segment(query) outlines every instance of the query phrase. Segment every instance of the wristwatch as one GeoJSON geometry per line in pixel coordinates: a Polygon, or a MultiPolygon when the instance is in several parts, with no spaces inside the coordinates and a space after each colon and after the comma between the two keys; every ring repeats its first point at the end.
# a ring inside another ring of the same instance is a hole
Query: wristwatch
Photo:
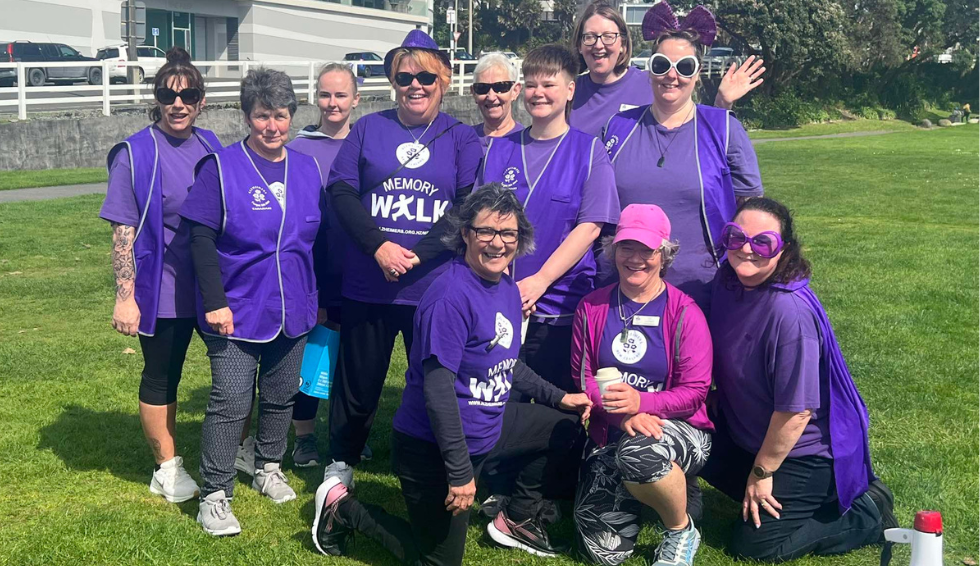
{"type": "Polygon", "coordinates": [[[752,469],[752,473],[755,478],[760,479],[765,479],[769,478],[773,476],[773,472],[766,469],[759,465],[755,465],[752,469]]]}

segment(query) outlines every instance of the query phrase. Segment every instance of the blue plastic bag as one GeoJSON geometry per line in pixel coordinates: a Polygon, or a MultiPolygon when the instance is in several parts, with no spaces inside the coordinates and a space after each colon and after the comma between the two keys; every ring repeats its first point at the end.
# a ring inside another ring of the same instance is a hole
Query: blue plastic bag
{"type": "Polygon", "coordinates": [[[301,379],[299,391],[309,396],[325,399],[329,399],[330,388],[336,371],[337,353],[339,349],[339,332],[327,328],[317,324],[309,334],[300,371],[301,379]]]}

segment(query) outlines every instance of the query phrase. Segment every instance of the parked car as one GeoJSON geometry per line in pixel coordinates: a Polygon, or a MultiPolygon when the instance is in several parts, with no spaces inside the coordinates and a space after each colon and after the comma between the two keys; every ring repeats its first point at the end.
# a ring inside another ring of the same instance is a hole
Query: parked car
{"type": "Polygon", "coordinates": [[[355,74],[360,77],[368,78],[373,76],[384,77],[384,71],[383,58],[378,54],[371,52],[354,52],[345,54],[344,61],[359,61],[354,67],[355,74]]]}
{"type": "MultiPolygon", "coordinates": [[[[465,49],[461,48],[457,48],[454,53],[448,48],[440,48],[440,50],[447,53],[454,62],[461,61],[462,62],[462,74],[468,74],[472,73],[476,66],[477,59],[465,49]]],[[[453,72],[455,73],[459,71],[460,66],[454,64],[453,72]]]]}
{"type": "Polygon", "coordinates": [[[503,55],[509,59],[515,60],[520,58],[518,54],[512,51],[481,51],[481,57],[488,54],[493,53],[497,53],[503,55]]]}
{"type": "MultiPolygon", "coordinates": [[[[97,61],[95,58],[83,56],[76,50],[68,45],[57,43],[41,43],[26,41],[15,41],[11,42],[0,42],[0,61],[34,63],[97,61]]],[[[48,82],[70,82],[86,80],[93,85],[101,84],[103,79],[101,66],[86,67],[82,66],[60,67],[47,66],[43,67],[28,67],[25,71],[26,83],[31,86],[41,86],[48,82]]],[[[16,81],[16,69],[0,69],[0,86],[12,86],[16,81]]]]}
{"type": "Polygon", "coordinates": [[[652,54],[652,49],[644,49],[634,56],[632,63],[633,66],[641,70],[646,70],[648,63],[649,59],[652,54]]]}
{"type": "Polygon", "coordinates": [[[704,59],[702,72],[708,75],[722,75],[725,73],[732,62],[736,61],[733,48],[729,47],[712,47],[704,59]]]}
{"type": "MultiPolygon", "coordinates": [[[[128,78],[128,68],[125,64],[128,60],[128,47],[125,43],[99,49],[96,55],[97,60],[112,60],[118,64],[108,66],[108,77],[111,82],[126,82],[128,78]]],[[[137,74],[139,83],[153,79],[158,71],[166,62],[166,54],[159,48],[152,46],[137,46],[137,60],[139,64],[137,74]]]]}

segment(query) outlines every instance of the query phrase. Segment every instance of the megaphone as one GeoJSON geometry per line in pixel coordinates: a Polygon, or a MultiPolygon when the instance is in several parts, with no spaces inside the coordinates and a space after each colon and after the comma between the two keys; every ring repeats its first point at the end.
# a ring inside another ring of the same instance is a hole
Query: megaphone
{"type": "Polygon", "coordinates": [[[885,530],[884,535],[886,542],[883,550],[881,564],[886,566],[890,560],[892,544],[911,544],[911,558],[909,566],[943,566],[943,530],[941,514],[937,511],[921,511],[916,514],[913,529],[894,528],[885,530]]]}

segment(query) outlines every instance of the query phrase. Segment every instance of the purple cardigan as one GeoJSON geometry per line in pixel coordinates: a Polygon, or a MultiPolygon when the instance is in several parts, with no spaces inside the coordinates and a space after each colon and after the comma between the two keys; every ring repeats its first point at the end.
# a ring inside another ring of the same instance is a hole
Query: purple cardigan
{"type": "MultiPolygon", "coordinates": [[[[696,428],[713,431],[714,427],[707,415],[705,400],[710,387],[713,355],[709,329],[703,313],[691,298],[669,283],[666,283],[668,296],[663,319],[667,366],[667,376],[664,388],[661,392],[640,392],[640,412],[652,414],[665,419],[683,419],[696,428]]],[[[590,438],[600,446],[606,445],[609,426],[618,427],[623,418],[619,415],[610,415],[603,410],[600,392],[594,377],[603,330],[607,319],[611,294],[617,283],[596,290],[584,297],[576,310],[573,325],[571,364],[573,377],[594,404],[588,431],[590,438]]]]}

